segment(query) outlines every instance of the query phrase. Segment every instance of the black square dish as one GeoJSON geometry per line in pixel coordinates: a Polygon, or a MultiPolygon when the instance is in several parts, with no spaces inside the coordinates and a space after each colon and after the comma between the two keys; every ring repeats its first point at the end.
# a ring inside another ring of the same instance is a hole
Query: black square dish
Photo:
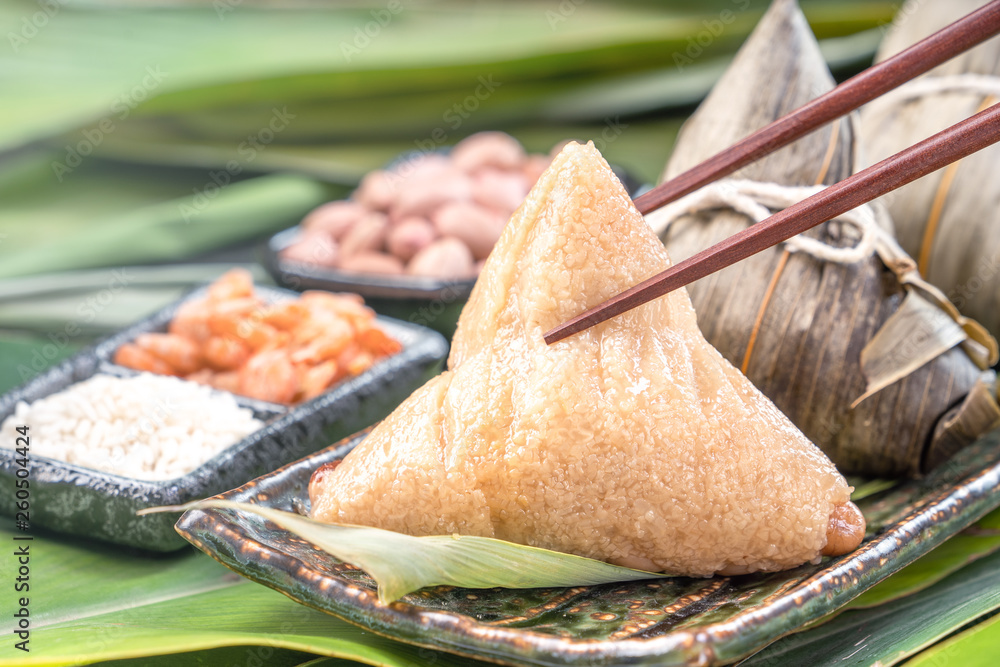
{"type": "MultiPolygon", "coordinates": [[[[162,513],[139,517],[134,512],[145,507],[176,504],[217,494],[324,447],[386,416],[396,405],[441,368],[448,351],[447,343],[438,333],[419,326],[379,317],[378,324],[404,346],[398,354],[381,360],[359,376],[342,381],[314,399],[289,407],[236,396],[237,403],[251,409],[264,426],[221,452],[186,475],[166,481],[150,481],[131,478],[29,454],[30,523],[59,531],[157,551],[173,551],[186,545],[173,529],[173,518],[162,513]]],[[[164,331],[182,302],[201,296],[199,291],[83,351],[0,397],[0,423],[13,414],[19,401],[31,403],[97,374],[132,375],[136,372],[111,363],[116,348],[143,332],[164,331]]],[[[13,442],[0,445],[0,512],[13,516],[16,510],[15,484],[20,466],[13,442]]],[[[256,286],[257,294],[269,302],[297,296],[284,290],[256,286]]]]}

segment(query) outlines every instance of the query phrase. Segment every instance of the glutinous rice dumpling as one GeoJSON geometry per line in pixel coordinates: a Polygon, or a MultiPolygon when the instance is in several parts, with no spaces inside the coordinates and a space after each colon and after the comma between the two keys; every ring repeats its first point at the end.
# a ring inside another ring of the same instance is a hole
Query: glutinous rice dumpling
{"type": "Polygon", "coordinates": [[[493,537],[655,571],[694,576],[780,570],[856,548],[864,534],[864,520],[849,500],[850,488],[832,464],[776,407],[704,340],[685,290],[679,290],[550,347],[541,339],[545,330],[670,266],[668,255],[594,145],[569,144],[555,159],[509,222],[488,261],[462,314],[449,359],[449,369],[410,396],[335,468],[320,468],[310,482],[312,515],[322,521],[369,525],[414,535],[457,534],[493,537]]]}

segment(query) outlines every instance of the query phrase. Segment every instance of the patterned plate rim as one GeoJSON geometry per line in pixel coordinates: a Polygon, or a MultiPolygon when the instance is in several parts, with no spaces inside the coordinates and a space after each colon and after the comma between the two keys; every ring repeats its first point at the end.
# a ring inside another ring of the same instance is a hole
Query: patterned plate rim
{"type": "MultiPolygon", "coordinates": [[[[245,535],[229,510],[192,510],[182,515],[175,528],[187,540],[224,565],[299,602],[395,640],[501,664],[569,665],[654,664],[726,664],[747,656],[790,632],[844,605],[880,581],[921,556],[1000,505],[1000,461],[996,460],[955,484],[928,495],[914,510],[892,523],[852,553],[832,561],[764,605],[748,608],[721,622],[692,629],[677,629],[659,637],[612,640],[562,638],[530,630],[498,626],[455,612],[444,612],[399,601],[383,606],[371,590],[315,570],[297,558],[245,535]],[[329,596],[327,607],[308,599],[302,590],[318,590],[329,596]],[[234,566],[235,562],[256,564],[241,570],[234,566]],[[279,573],[278,582],[265,575],[279,573]]],[[[367,433],[367,429],[334,445],[216,497],[244,502],[269,503],[268,489],[288,478],[307,478],[318,465],[345,456],[367,433]]],[[[1000,431],[985,437],[1000,442],[1000,431]]]]}

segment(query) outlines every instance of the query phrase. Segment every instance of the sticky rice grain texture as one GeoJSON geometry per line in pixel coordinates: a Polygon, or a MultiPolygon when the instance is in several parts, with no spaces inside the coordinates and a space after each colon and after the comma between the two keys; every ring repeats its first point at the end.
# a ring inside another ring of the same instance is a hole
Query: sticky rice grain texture
{"type": "Polygon", "coordinates": [[[561,152],[513,216],[489,258],[458,324],[447,371],[416,392],[379,426],[331,473],[315,477],[310,487],[314,516],[321,520],[371,525],[415,535],[456,533],[487,536],[675,574],[707,576],[717,572],[779,571],[816,559],[826,543],[827,524],[834,507],[849,500],[849,488],[829,460],[702,337],[686,292],[679,290],[550,347],[542,339],[543,332],[671,265],[668,256],[594,146],[570,144],[561,152]]]}

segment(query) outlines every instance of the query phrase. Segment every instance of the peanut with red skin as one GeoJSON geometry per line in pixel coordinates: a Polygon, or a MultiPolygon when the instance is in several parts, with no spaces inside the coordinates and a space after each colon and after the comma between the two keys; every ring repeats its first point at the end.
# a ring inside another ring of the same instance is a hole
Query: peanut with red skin
{"type": "Polygon", "coordinates": [[[389,251],[404,262],[408,261],[418,252],[433,242],[438,236],[438,232],[434,225],[424,218],[416,217],[411,217],[403,220],[391,228],[387,234],[386,245],[389,251]]]}
{"type": "Polygon", "coordinates": [[[340,257],[340,250],[337,242],[328,235],[322,232],[306,232],[300,239],[280,252],[281,258],[292,261],[299,261],[329,267],[336,267],[340,257]]]}
{"type": "Polygon", "coordinates": [[[453,202],[440,207],[432,217],[436,228],[442,236],[449,236],[459,239],[467,245],[475,259],[481,259],[487,256],[498,239],[506,222],[506,217],[495,211],[470,202],[453,202]]]}
{"type": "Polygon", "coordinates": [[[340,268],[345,271],[364,273],[378,273],[388,275],[403,275],[404,269],[403,263],[396,257],[385,253],[368,251],[364,251],[346,258],[342,262],[340,268]]]}
{"type": "Polygon", "coordinates": [[[482,132],[470,136],[458,143],[451,151],[451,157],[457,167],[471,173],[483,168],[496,168],[506,170],[519,170],[526,157],[525,151],[519,142],[511,136],[501,132],[482,132]]]}
{"type": "Polygon", "coordinates": [[[530,187],[534,184],[551,163],[551,157],[544,155],[533,154],[528,156],[521,168],[521,173],[530,187]]]}
{"type": "Polygon", "coordinates": [[[373,170],[364,177],[350,200],[334,202],[319,207],[305,218],[299,240],[281,252],[281,258],[355,271],[376,272],[381,266],[389,274],[404,272],[414,275],[464,277],[478,274],[479,266],[497,241],[511,212],[520,205],[530,188],[551,161],[551,156],[528,155],[517,140],[503,132],[482,132],[467,137],[452,148],[450,154],[426,153],[402,160],[388,170],[373,170]],[[458,251],[455,241],[466,245],[466,252],[458,251]]]}
{"type": "Polygon", "coordinates": [[[419,252],[409,263],[406,268],[407,273],[411,275],[449,279],[469,278],[473,275],[474,265],[472,254],[466,245],[461,241],[452,237],[446,237],[436,241],[419,252]]]}
{"type": "Polygon", "coordinates": [[[472,192],[472,181],[470,177],[457,169],[452,168],[447,170],[436,171],[432,174],[415,174],[401,183],[396,200],[390,208],[390,216],[395,220],[413,216],[427,216],[435,209],[449,201],[470,199],[472,192]]]}
{"type": "Polygon", "coordinates": [[[853,551],[860,545],[864,538],[866,530],[866,521],[859,509],[853,502],[847,502],[835,507],[829,519],[827,534],[827,542],[822,551],[823,556],[839,556],[853,551]]]}
{"type": "Polygon", "coordinates": [[[530,188],[529,184],[520,172],[504,172],[494,169],[483,169],[475,175],[472,185],[472,196],[473,200],[484,206],[505,211],[514,211],[522,203],[530,188]]]}
{"type": "Polygon", "coordinates": [[[342,268],[348,258],[361,252],[381,250],[388,228],[388,221],[385,215],[380,213],[368,213],[366,217],[354,225],[343,237],[341,241],[341,264],[342,268]]]}
{"type": "Polygon", "coordinates": [[[365,206],[357,202],[346,200],[330,202],[322,205],[308,214],[301,224],[304,229],[310,231],[322,231],[328,233],[335,240],[340,238],[357,222],[369,213],[365,206]]]}
{"type": "Polygon", "coordinates": [[[387,172],[380,170],[375,170],[367,174],[362,180],[358,188],[353,194],[353,198],[370,210],[377,211],[387,211],[394,200],[394,186],[387,172]]]}

